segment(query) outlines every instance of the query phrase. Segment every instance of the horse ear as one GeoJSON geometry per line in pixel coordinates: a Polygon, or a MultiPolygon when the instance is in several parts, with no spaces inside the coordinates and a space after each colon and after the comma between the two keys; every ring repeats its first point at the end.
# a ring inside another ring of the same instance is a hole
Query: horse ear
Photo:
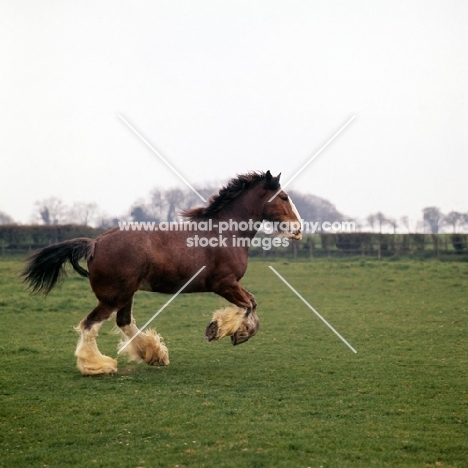
{"type": "Polygon", "coordinates": [[[266,181],[267,183],[271,181],[273,177],[271,174],[270,170],[269,169],[266,173],[266,181]]]}
{"type": "Polygon", "coordinates": [[[277,178],[278,182],[279,182],[281,175],[281,171],[276,178],[277,178]]]}

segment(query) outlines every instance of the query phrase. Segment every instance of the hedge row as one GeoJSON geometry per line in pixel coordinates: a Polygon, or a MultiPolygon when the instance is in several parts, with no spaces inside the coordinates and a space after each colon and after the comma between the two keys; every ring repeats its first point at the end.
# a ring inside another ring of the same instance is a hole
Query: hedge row
{"type": "MultiPolygon", "coordinates": [[[[331,255],[335,253],[361,255],[376,255],[380,256],[417,254],[433,252],[437,255],[441,254],[468,254],[468,234],[442,234],[438,235],[424,234],[392,234],[358,233],[334,234],[329,233],[306,236],[302,242],[290,242],[290,249],[272,247],[266,251],[260,247],[251,248],[252,256],[292,252],[294,256],[331,255]]],[[[30,226],[14,225],[2,225],[0,229],[0,247],[3,254],[7,253],[31,251],[58,242],[79,237],[95,238],[104,232],[104,228],[94,228],[77,225],[30,226]]]]}
{"type": "Polygon", "coordinates": [[[94,238],[101,234],[104,230],[100,228],[93,228],[85,226],[75,225],[59,225],[45,226],[35,225],[31,226],[15,225],[4,225],[0,227],[0,245],[2,253],[34,250],[58,242],[79,237],[89,237],[94,238]]]}
{"type": "Polygon", "coordinates": [[[443,255],[468,255],[468,234],[442,234],[438,235],[426,234],[393,234],[359,233],[329,234],[318,234],[305,237],[301,243],[292,242],[288,249],[272,248],[267,251],[258,247],[251,250],[251,256],[266,256],[270,255],[292,257],[294,258],[353,255],[383,257],[406,255],[405,256],[439,257],[443,255]]]}

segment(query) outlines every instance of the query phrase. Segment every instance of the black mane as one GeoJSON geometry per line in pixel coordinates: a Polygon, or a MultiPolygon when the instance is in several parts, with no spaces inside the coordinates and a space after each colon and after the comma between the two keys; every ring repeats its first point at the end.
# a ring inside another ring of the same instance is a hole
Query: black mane
{"type": "Polygon", "coordinates": [[[250,189],[259,183],[264,182],[264,189],[277,190],[280,188],[279,178],[270,176],[272,175],[268,172],[253,171],[248,173],[239,175],[228,182],[227,185],[220,189],[218,194],[210,196],[207,207],[198,207],[182,211],[182,216],[193,221],[206,218],[219,212],[229,203],[238,197],[245,191],[250,189]]]}

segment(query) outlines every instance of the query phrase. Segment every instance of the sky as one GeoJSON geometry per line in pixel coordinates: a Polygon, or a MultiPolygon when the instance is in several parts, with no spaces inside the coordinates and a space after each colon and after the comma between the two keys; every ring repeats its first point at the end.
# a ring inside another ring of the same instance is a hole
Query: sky
{"type": "Polygon", "coordinates": [[[70,204],[77,202],[96,203],[110,216],[125,214],[135,200],[147,197],[153,188],[185,187],[184,182],[130,130],[119,115],[125,119],[192,185],[221,184],[237,174],[257,169],[281,174],[285,184],[355,115],[355,118],[287,187],[326,198],[347,216],[362,218],[379,211],[396,219],[406,215],[416,223],[424,207],[437,206],[445,213],[454,210],[468,213],[467,183],[468,165],[468,40],[468,4],[462,0],[359,1],[229,1],[61,1],[4,0],[0,1],[0,210],[22,223],[31,221],[35,202],[55,196],[70,204]]]}

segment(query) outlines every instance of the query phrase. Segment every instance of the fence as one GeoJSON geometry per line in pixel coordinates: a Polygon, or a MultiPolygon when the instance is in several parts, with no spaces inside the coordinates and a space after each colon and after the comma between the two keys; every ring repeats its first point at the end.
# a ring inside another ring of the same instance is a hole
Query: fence
{"type": "Polygon", "coordinates": [[[8,225],[4,225],[0,227],[0,247],[2,255],[16,253],[26,253],[46,246],[54,243],[79,237],[88,237],[95,238],[105,230],[77,225],[62,225],[42,226],[38,225],[30,226],[8,225]]]}
{"type": "Polygon", "coordinates": [[[305,236],[301,242],[290,242],[288,248],[273,248],[266,250],[259,248],[251,248],[251,256],[258,256],[263,257],[274,256],[278,257],[310,259],[324,257],[348,257],[355,256],[379,258],[397,257],[442,258],[448,257],[468,260],[468,234],[392,234],[358,233],[336,234],[327,233],[305,236]]]}
{"type": "MultiPolygon", "coordinates": [[[[251,257],[275,257],[311,259],[321,257],[343,257],[358,256],[380,258],[404,256],[426,258],[443,258],[447,257],[463,259],[468,261],[468,234],[392,234],[358,233],[334,234],[329,233],[305,236],[301,242],[290,241],[288,247],[272,247],[267,250],[260,247],[251,247],[250,253],[251,257]]],[[[0,250],[2,255],[17,253],[27,253],[54,243],[78,237],[87,237],[94,238],[102,233],[105,229],[74,225],[32,226],[5,225],[0,227],[0,250]]]]}

